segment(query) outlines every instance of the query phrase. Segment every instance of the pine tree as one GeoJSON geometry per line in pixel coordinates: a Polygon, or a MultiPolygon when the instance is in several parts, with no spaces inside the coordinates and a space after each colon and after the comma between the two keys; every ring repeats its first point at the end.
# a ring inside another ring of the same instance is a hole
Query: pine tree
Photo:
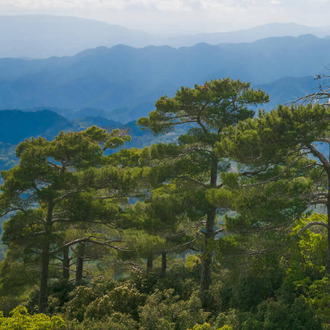
{"type": "Polygon", "coordinates": [[[205,306],[207,294],[211,281],[211,273],[212,253],[211,244],[215,236],[222,228],[216,229],[216,216],[219,209],[207,201],[205,194],[209,188],[220,188],[219,173],[230,171],[230,163],[224,159],[223,155],[216,153],[216,143],[220,141],[224,128],[236,124],[242,120],[253,117],[254,113],[251,107],[268,101],[268,97],[262,90],[254,91],[249,84],[227,78],[222,80],[215,80],[208,82],[201,86],[196,85],[193,89],[183,87],[177,91],[174,98],[163,96],[156,103],[156,110],[150,113],[148,118],[142,118],[137,122],[141,126],[147,128],[156,134],[167,133],[173,131],[177,125],[187,125],[188,132],[180,136],[177,144],[154,146],[144,152],[152,158],[161,160],[161,164],[157,163],[158,171],[154,179],[165,182],[171,179],[181,180],[190,186],[190,190],[201,197],[197,206],[205,218],[204,242],[201,280],[200,285],[200,295],[205,306]]]}
{"type": "Polygon", "coordinates": [[[39,302],[39,312],[45,312],[47,305],[48,297],[47,293],[50,259],[57,250],[62,250],[61,244],[63,240],[63,223],[78,221],[87,221],[92,211],[86,214],[82,206],[86,196],[90,200],[89,207],[92,203],[95,209],[101,209],[100,213],[106,213],[109,222],[115,217],[118,210],[101,199],[93,201],[91,195],[97,187],[91,187],[91,182],[100,181],[99,175],[109,175],[103,178],[101,188],[106,188],[104,181],[119,178],[115,170],[104,171],[97,176],[95,172],[100,165],[104,151],[109,148],[116,148],[129,140],[125,132],[116,129],[110,133],[94,126],[84,132],[66,133],[61,132],[52,142],[42,138],[26,140],[18,145],[16,155],[19,159],[19,165],[7,171],[1,173],[5,183],[1,186],[0,205],[0,215],[2,216],[11,212],[16,212],[4,226],[3,242],[12,246],[16,244],[24,246],[24,253],[29,254],[34,253],[41,266],[39,302]]]}
{"type": "MultiPolygon", "coordinates": [[[[316,205],[325,207],[327,215],[327,222],[310,222],[300,233],[309,228],[316,226],[326,229],[328,238],[328,261],[326,267],[328,273],[330,273],[330,166],[329,158],[330,138],[330,128],[329,124],[330,114],[330,108],[320,105],[311,105],[307,106],[301,105],[297,107],[280,106],[268,114],[261,112],[258,118],[239,123],[236,127],[231,127],[226,133],[227,137],[218,144],[219,152],[225,153],[236,161],[246,164],[259,182],[253,184],[254,187],[262,186],[271,193],[271,186],[278,187],[277,195],[281,194],[282,202],[287,204],[291,201],[294,202],[299,200],[301,204],[297,207],[306,211],[308,207],[316,205]]],[[[268,214],[276,209],[276,204],[270,205],[270,195],[257,205],[260,210],[268,208],[268,214]]],[[[281,208],[284,222],[292,219],[288,213],[285,221],[285,208],[281,208]]]]}

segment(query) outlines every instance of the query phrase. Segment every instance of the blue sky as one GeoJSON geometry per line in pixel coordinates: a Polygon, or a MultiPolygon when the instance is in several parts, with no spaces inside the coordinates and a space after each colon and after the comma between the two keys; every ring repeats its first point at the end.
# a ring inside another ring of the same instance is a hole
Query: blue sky
{"type": "Polygon", "coordinates": [[[124,25],[133,28],[137,28],[157,32],[210,32],[234,30],[274,22],[292,22],[312,26],[322,26],[329,25],[330,0],[0,0],[0,14],[4,15],[27,14],[47,14],[76,16],[101,20],[111,23],[124,25]]]}

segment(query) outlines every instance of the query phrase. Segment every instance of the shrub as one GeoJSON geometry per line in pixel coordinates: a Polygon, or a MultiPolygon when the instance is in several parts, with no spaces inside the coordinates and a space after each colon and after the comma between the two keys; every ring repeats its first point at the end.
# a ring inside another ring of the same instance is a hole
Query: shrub
{"type": "Polygon", "coordinates": [[[97,299],[90,304],[86,310],[85,317],[88,318],[97,318],[101,319],[104,317],[111,316],[114,312],[118,312],[124,314],[131,314],[133,318],[137,319],[138,315],[138,307],[143,304],[144,300],[144,295],[140,294],[136,288],[129,286],[124,286],[124,285],[115,288],[107,294],[97,299]]]}
{"type": "Polygon", "coordinates": [[[50,317],[44,314],[38,314],[32,315],[28,314],[27,309],[22,306],[18,306],[10,313],[12,317],[3,317],[3,313],[0,311],[0,330],[61,330],[65,330],[66,326],[64,322],[60,317],[56,316],[50,317]]]}
{"type": "Polygon", "coordinates": [[[81,323],[75,321],[69,324],[69,329],[76,330],[120,330],[144,330],[138,327],[138,323],[132,319],[130,315],[123,314],[119,313],[115,313],[110,317],[106,317],[101,320],[86,320],[81,323]]]}
{"type": "Polygon", "coordinates": [[[148,297],[145,305],[140,308],[140,321],[142,326],[147,330],[185,330],[193,327],[196,323],[196,322],[201,324],[205,322],[209,314],[202,309],[200,300],[195,293],[187,301],[181,300],[179,296],[175,296],[173,288],[162,292],[157,290],[156,292],[148,297]]]}
{"type": "Polygon", "coordinates": [[[91,288],[80,286],[82,287],[78,287],[73,291],[71,292],[70,297],[71,298],[72,298],[66,306],[67,312],[67,316],[71,319],[75,319],[79,321],[80,322],[82,322],[84,318],[84,315],[89,304],[95,300],[96,298],[91,288]]]}
{"type": "MultiPolygon", "coordinates": [[[[210,325],[211,324],[205,323],[202,325],[195,325],[193,329],[189,329],[192,330],[210,330],[212,329],[210,325]]],[[[217,330],[232,330],[233,328],[231,326],[225,325],[219,329],[217,330]]]]}

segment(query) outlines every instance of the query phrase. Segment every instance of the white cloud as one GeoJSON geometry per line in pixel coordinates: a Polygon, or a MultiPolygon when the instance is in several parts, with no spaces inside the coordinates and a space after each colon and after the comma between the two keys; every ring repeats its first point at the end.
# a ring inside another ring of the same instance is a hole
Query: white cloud
{"type": "Polygon", "coordinates": [[[305,25],[329,25],[328,13],[330,12],[330,0],[0,0],[0,15],[29,14],[43,14],[66,15],[97,19],[115,24],[119,24],[134,28],[138,28],[150,31],[171,31],[175,33],[179,31],[209,32],[226,31],[243,28],[274,22],[294,22],[305,25]]]}
{"type": "MultiPolygon", "coordinates": [[[[132,7],[138,7],[146,9],[152,9],[182,11],[205,10],[234,10],[240,8],[244,8],[263,5],[267,5],[268,0],[0,0],[0,5],[4,5],[25,8],[103,8],[111,8],[117,10],[126,10],[132,7]]],[[[271,0],[270,3],[274,4],[280,2],[277,0],[271,0]]],[[[322,2],[327,0],[318,0],[322,2]]]]}

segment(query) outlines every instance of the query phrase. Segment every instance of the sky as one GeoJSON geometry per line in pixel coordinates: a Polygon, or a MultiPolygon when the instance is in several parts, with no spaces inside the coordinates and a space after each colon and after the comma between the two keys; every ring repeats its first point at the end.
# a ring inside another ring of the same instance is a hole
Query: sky
{"type": "Polygon", "coordinates": [[[274,22],[291,22],[311,26],[329,26],[330,0],[0,0],[0,15],[43,14],[74,16],[93,19],[156,33],[170,33],[179,32],[186,33],[227,31],[241,29],[274,22]]]}

